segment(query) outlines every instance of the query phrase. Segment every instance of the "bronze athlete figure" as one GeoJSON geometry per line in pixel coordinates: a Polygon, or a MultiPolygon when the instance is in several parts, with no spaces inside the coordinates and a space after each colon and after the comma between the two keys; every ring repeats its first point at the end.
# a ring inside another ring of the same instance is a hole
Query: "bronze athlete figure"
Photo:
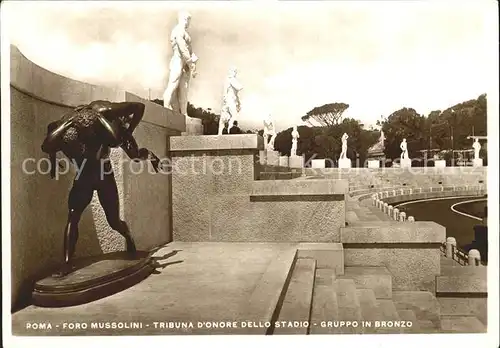
{"type": "Polygon", "coordinates": [[[51,177],[54,178],[56,166],[56,152],[61,151],[81,169],[80,173],[75,177],[68,201],[68,216],[64,236],[64,268],[53,276],[59,277],[64,276],[71,272],[71,263],[78,237],[78,225],[82,214],[91,201],[94,190],[97,191],[98,197],[110,226],[125,237],[127,252],[135,253],[136,247],[127,225],[119,216],[119,198],[116,182],[109,158],[110,148],[121,147],[132,160],[150,160],[156,172],[161,168],[159,158],[150,151],[144,148],[139,148],[133,136],[133,132],[143,117],[145,107],[143,103],[131,102],[116,103],[98,100],[76,108],[64,116],[58,121],[53,122],[48,125],[47,135],[42,145],[42,150],[49,155],[51,162],[51,177]]]}

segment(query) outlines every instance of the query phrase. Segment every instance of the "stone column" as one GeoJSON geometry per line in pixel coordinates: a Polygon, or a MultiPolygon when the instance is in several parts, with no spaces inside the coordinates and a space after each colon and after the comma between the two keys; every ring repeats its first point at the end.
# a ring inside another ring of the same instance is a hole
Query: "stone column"
{"type": "Polygon", "coordinates": [[[397,208],[396,207],[393,211],[393,218],[395,221],[399,221],[399,209],[397,208]]]}
{"type": "Polygon", "coordinates": [[[471,266],[477,266],[478,263],[480,265],[481,258],[480,256],[480,252],[476,249],[471,249],[468,254],[468,265],[471,266]]]}
{"type": "Polygon", "coordinates": [[[446,240],[446,257],[449,258],[453,258],[454,250],[457,244],[456,239],[453,237],[448,237],[446,240]]]}

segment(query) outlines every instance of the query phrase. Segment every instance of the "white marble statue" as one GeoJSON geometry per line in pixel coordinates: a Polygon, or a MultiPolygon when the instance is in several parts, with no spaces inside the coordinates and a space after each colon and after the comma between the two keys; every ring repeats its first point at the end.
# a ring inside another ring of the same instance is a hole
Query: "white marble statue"
{"type": "Polygon", "coordinates": [[[190,79],[196,77],[196,64],[198,57],[192,52],[191,43],[191,39],[187,31],[191,20],[191,15],[186,12],[181,12],[178,17],[178,23],[171,32],[170,41],[173,52],[169,67],[169,75],[167,87],[163,95],[164,107],[179,112],[187,117],[187,98],[190,79]]]}
{"type": "Polygon", "coordinates": [[[264,148],[269,151],[274,151],[274,144],[276,136],[275,126],[274,121],[272,118],[271,114],[268,114],[267,118],[265,118],[263,122],[264,124],[264,130],[263,134],[264,140],[264,148]],[[269,135],[271,137],[269,141],[268,140],[269,135]]]}
{"type": "Polygon", "coordinates": [[[481,145],[478,138],[475,138],[473,143],[472,147],[474,150],[474,159],[478,159],[480,158],[479,155],[481,147],[481,145]]]}
{"type": "Polygon", "coordinates": [[[378,143],[382,148],[383,150],[385,147],[385,143],[384,145],[385,139],[386,139],[383,131],[381,129],[381,133],[378,143]]]}
{"type": "Polygon", "coordinates": [[[400,145],[400,148],[402,151],[401,155],[401,159],[405,159],[405,160],[409,159],[407,147],[407,143],[406,138],[404,138],[400,145]]]}
{"type": "Polygon", "coordinates": [[[344,133],[341,139],[342,141],[342,148],[339,160],[346,159],[347,159],[347,140],[349,136],[348,137],[347,133],[344,133]]]}
{"type": "Polygon", "coordinates": [[[228,123],[228,128],[227,126],[228,133],[231,128],[241,107],[240,103],[239,94],[243,87],[240,82],[236,79],[237,73],[237,69],[233,67],[229,71],[229,73],[224,86],[223,99],[220,118],[219,122],[219,126],[218,135],[222,135],[223,130],[226,123],[228,123]]]}
{"type": "Polygon", "coordinates": [[[298,139],[300,136],[296,126],[294,126],[291,134],[292,136],[292,143],[291,152],[291,156],[297,156],[297,151],[298,139]]]}

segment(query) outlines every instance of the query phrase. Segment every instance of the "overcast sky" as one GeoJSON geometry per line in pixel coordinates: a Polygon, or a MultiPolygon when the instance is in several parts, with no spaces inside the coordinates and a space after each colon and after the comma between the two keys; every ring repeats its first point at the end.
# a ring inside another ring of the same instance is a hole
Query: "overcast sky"
{"type": "Polygon", "coordinates": [[[491,15],[496,15],[496,7],[480,5],[483,1],[451,2],[400,1],[300,2],[230,2],[204,3],[120,2],[93,4],[83,1],[75,3],[50,2],[46,3],[10,2],[8,20],[11,40],[28,59],[49,70],[82,81],[138,92],[151,89],[153,98],[161,96],[165,87],[171,51],[168,38],[180,9],[188,10],[193,16],[190,31],[194,53],[199,57],[198,76],[192,82],[188,100],[195,105],[219,113],[224,79],[231,64],[239,68],[239,81],[245,86],[241,96],[242,108],[240,118],[243,128],[260,127],[267,111],[273,114],[279,130],[301,123],[300,117],[315,106],[333,102],[345,102],[351,106],[344,114],[372,125],[382,115],[386,116],[403,106],[412,107],[422,114],[473,98],[488,91],[491,65],[491,15]]]}

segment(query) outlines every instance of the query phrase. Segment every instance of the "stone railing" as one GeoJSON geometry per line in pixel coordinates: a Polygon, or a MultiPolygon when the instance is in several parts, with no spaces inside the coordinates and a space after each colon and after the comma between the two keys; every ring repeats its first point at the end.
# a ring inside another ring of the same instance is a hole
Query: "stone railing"
{"type": "MultiPolygon", "coordinates": [[[[406,213],[401,211],[388,203],[393,202],[443,197],[464,196],[478,196],[486,194],[486,190],[484,186],[480,185],[470,186],[445,186],[422,188],[401,188],[379,192],[372,195],[372,204],[386,214],[393,220],[403,222],[415,222],[414,216],[406,216],[406,213]]],[[[476,249],[472,249],[468,253],[457,246],[456,240],[452,237],[448,237],[446,241],[442,243],[441,248],[442,253],[448,258],[452,259],[462,265],[475,266],[482,265],[480,252],[476,249]]]]}
{"type": "Polygon", "coordinates": [[[468,253],[457,246],[456,238],[452,237],[448,237],[446,242],[442,243],[441,247],[441,251],[443,255],[457,262],[461,265],[468,266],[480,266],[484,264],[481,261],[481,256],[479,250],[475,249],[471,249],[468,253]]]}
{"type": "Polygon", "coordinates": [[[375,193],[371,195],[372,204],[386,214],[393,220],[402,222],[406,221],[414,223],[415,219],[413,216],[406,216],[406,212],[401,212],[398,208],[394,207],[391,203],[423,199],[460,196],[481,196],[486,194],[486,188],[482,185],[455,185],[451,186],[438,186],[422,188],[399,188],[391,189],[375,193]]]}

